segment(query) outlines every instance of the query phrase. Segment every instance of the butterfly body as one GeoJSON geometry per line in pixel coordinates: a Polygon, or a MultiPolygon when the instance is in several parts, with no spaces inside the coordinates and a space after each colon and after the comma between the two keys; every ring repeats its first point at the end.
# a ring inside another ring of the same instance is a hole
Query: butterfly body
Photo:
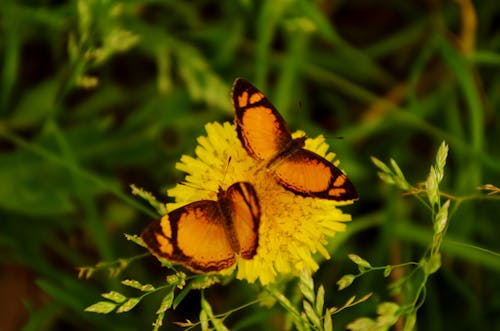
{"type": "Polygon", "coordinates": [[[303,136],[291,140],[287,145],[282,147],[282,151],[274,156],[266,162],[266,168],[271,170],[279,165],[281,161],[285,161],[292,155],[304,147],[306,138],[307,137],[303,136]]]}
{"type": "Polygon", "coordinates": [[[246,182],[237,182],[229,187],[226,191],[219,189],[216,200],[202,200],[196,201],[174,210],[146,227],[141,236],[146,245],[156,256],[182,264],[192,271],[199,272],[209,272],[218,271],[229,268],[235,264],[237,255],[250,260],[256,253],[258,245],[258,231],[260,220],[260,207],[256,192],[252,185],[246,182]]]}
{"type": "Polygon", "coordinates": [[[265,162],[265,167],[272,172],[278,183],[288,190],[299,195],[341,201],[346,201],[359,199],[357,193],[353,185],[342,171],[321,156],[304,148],[306,137],[292,138],[292,134],[283,118],[271,102],[254,86],[242,78],[237,78],[233,86],[232,94],[233,104],[235,111],[235,120],[237,135],[243,146],[250,156],[257,160],[265,162]]]}

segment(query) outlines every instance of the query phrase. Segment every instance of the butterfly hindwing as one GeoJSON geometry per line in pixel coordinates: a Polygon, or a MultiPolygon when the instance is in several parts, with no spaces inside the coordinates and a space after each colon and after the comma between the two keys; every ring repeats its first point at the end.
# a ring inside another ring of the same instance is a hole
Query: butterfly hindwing
{"type": "Polygon", "coordinates": [[[283,118],[263,93],[247,81],[241,78],[236,78],[233,88],[232,95],[235,114],[235,123],[238,136],[243,146],[254,159],[266,161],[266,166],[274,175],[277,181],[286,189],[299,195],[341,201],[357,200],[358,196],[354,186],[342,171],[321,156],[303,148],[305,137],[292,139],[291,132],[283,118]]]}
{"type": "Polygon", "coordinates": [[[268,159],[276,155],[282,150],[288,147],[292,142],[291,133],[285,122],[276,109],[260,91],[244,79],[240,78],[235,81],[232,93],[235,112],[235,121],[237,124],[237,130],[238,136],[247,152],[253,157],[259,160],[268,159]]]}
{"type": "Polygon", "coordinates": [[[258,228],[260,220],[260,209],[255,191],[250,183],[239,182],[230,186],[227,191],[219,190],[217,201],[209,200],[200,200],[174,210],[146,227],[141,236],[149,249],[157,256],[173,262],[179,263],[196,272],[211,272],[226,269],[234,265],[236,261],[236,254],[240,254],[244,258],[250,259],[255,255],[258,244],[258,228]]]}
{"type": "Polygon", "coordinates": [[[285,188],[297,194],[305,196],[312,196],[322,198],[342,201],[355,199],[357,194],[353,185],[342,171],[325,159],[317,154],[304,149],[299,149],[283,160],[274,168],[274,174],[279,183],[285,188]]]}

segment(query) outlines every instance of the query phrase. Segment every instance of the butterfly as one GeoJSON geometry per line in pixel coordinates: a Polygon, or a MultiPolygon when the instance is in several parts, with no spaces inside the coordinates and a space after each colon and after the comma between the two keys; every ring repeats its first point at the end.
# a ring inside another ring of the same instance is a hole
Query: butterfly
{"type": "Polygon", "coordinates": [[[343,172],[326,159],[315,153],[304,148],[306,137],[304,136],[293,139],[291,132],[283,118],[269,100],[257,88],[247,81],[241,78],[237,78],[234,83],[232,91],[232,99],[235,112],[235,120],[237,135],[243,146],[252,158],[266,162],[265,166],[272,172],[278,183],[286,189],[298,195],[340,201],[358,200],[358,195],[353,185],[343,172]]]}
{"type": "Polygon", "coordinates": [[[192,271],[204,273],[220,271],[232,267],[236,262],[236,254],[245,259],[251,259],[255,256],[258,245],[258,230],[260,222],[261,210],[258,197],[252,184],[245,182],[238,182],[233,184],[225,191],[220,187],[217,196],[217,201],[211,200],[201,200],[193,202],[170,212],[160,219],[149,224],[140,236],[148,248],[154,255],[183,265],[192,271]]]}

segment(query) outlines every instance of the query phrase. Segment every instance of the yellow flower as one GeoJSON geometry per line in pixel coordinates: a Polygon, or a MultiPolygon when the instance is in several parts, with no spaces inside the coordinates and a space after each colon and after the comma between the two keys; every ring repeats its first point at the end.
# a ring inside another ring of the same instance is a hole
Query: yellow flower
{"type": "MultiPolygon", "coordinates": [[[[176,166],[180,170],[186,173],[185,183],[167,191],[177,202],[166,205],[169,211],[195,201],[203,199],[216,200],[219,186],[225,189],[234,183],[240,181],[250,182],[256,190],[261,205],[261,216],[257,254],[250,260],[238,259],[236,277],[251,282],[258,280],[264,285],[273,282],[279,274],[298,274],[303,268],[311,272],[319,269],[313,255],[318,252],[328,260],[329,255],[325,247],[327,237],[333,236],[336,232],[344,231],[346,226],[344,222],[351,221],[351,216],[342,212],[337,206],[353,203],[305,197],[300,196],[286,190],[273,179],[273,175],[263,168],[262,163],[251,158],[238,140],[234,125],[227,122],[222,124],[215,122],[206,124],[207,136],[198,137],[198,145],[195,150],[196,158],[184,155],[176,166]]],[[[321,135],[313,139],[307,138],[304,147],[332,161],[335,155],[328,151],[328,146],[321,135]]],[[[297,131],[294,136],[305,135],[297,131]]]]}

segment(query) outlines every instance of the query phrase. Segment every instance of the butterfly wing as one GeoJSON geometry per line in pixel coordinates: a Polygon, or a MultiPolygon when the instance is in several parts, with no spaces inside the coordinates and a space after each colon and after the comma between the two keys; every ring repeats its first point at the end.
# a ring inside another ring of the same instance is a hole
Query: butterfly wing
{"type": "Polygon", "coordinates": [[[254,188],[249,182],[239,182],[230,186],[226,193],[226,198],[230,205],[232,224],[232,228],[239,244],[240,256],[246,259],[250,259],[254,257],[256,253],[258,245],[258,234],[261,212],[258,198],[254,188]]]}
{"type": "Polygon", "coordinates": [[[315,153],[304,149],[298,149],[279,162],[273,169],[275,177],[280,184],[286,189],[303,196],[310,196],[339,201],[346,201],[358,199],[358,195],[353,185],[344,173],[327,160],[315,153]]]}
{"type": "Polygon", "coordinates": [[[241,78],[237,78],[234,83],[232,93],[232,97],[235,114],[235,119],[237,134],[243,146],[252,157],[258,160],[270,159],[278,155],[288,148],[292,142],[291,132],[286,123],[282,117],[268,99],[260,91],[247,81],[241,78]]]}
{"type": "Polygon", "coordinates": [[[164,216],[159,220],[148,225],[141,236],[146,245],[156,256],[179,263],[196,272],[205,272],[219,271],[230,267],[235,264],[236,258],[227,238],[224,226],[224,220],[216,201],[202,200],[187,205],[177,209],[164,216]]]}

